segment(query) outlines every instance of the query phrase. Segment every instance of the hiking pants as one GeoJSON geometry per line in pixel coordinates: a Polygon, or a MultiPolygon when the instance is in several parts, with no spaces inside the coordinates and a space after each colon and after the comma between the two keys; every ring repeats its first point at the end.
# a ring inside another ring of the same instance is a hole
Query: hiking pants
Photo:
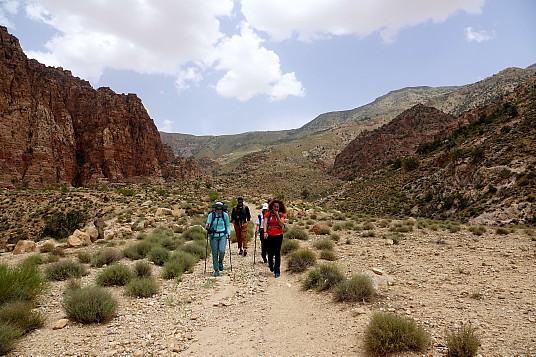
{"type": "Polygon", "coordinates": [[[263,229],[259,229],[259,238],[261,245],[261,256],[264,262],[267,262],[267,254],[268,244],[267,239],[264,238],[264,231],[263,229]]]}
{"type": "Polygon", "coordinates": [[[281,249],[283,238],[283,234],[275,236],[268,236],[267,240],[268,246],[268,262],[270,270],[275,273],[280,274],[281,253],[281,249]]]}
{"type": "Polygon", "coordinates": [[[219,267],[223,265],[226,247],[226,241],[227,239],[225,234],[218,233],[211,235],[210,244],[212,252],[212,256],[213,264],[214,271],[219,271],[219,267]]]}
{"type": "Polygon", "coordinates": [[[241,249],[247,249],[247,230],[248,224],[246,221],[245,223],[239,224],[234,224],[234,227],[237,240],[238,248],[241,249]]]}

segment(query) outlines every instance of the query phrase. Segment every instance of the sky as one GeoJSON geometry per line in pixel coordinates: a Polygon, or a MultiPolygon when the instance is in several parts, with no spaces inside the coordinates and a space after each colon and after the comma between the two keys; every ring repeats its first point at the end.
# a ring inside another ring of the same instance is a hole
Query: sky
{"type": "Polygon", "coordinates": [[[109,87],[117,93],[136,93],[160,131],[199,135],[221,135],[247,132],[298,128],[323,113],[351,109],[367,104],[390,91],[413,86],[447,86],[474,83],[509,67],[525,68],[536,63],[536,0],[82,0],[0,0],[0,23],[18,38],[27,56],[47,65],[71,70],[74,75],[89,81],[94,88],[109,87]]]}

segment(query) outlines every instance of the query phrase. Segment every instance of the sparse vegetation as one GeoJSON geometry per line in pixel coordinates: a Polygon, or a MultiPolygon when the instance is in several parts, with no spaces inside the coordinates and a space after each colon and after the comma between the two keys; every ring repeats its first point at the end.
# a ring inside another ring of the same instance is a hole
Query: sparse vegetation
{"type": "Polygon", "coordinates": [[[316,261],[316,256],[314,252],[309,249],[305,248],[301,248],[295,251],[294,251],[288,255],[288,261],[287,259],[288,266],[288,270],[296,273],[305,271],[309,267],[314,265],[316,261]]]}
{"type": "Polygon", "coordinates": [[[286,255],[300,248],[300,244],[299,241],[290,239],[284,238],[281,248],[281,253],[284,255],[286,255]]]}
{"type": "Polygon", "coordinates": [[[105,268],[97,275],[96,279],[96,283],[101,286],[115,286],[113,285],[122,286],[126,285],[133,277],[134,273],[127,265],[119,263],[115,263],[105,268]]]}
{"type": "Polygon", "coordinates": [[[308,239],[308,234],[303,229],[299,227],[293,226],[286,233],[285,231],[284,237],[289,239],[306,240],[308,239]]]}
{"type": "Polygon", "coordinates": [[[141,277],[132,279],[125,287],[126,294],[132,297],[146,298],[154,295],[158,293],[159,289],[158,284],[154,278],[146,276],[148,277],[141,277]]]}
{"type": "Polygon", "coordinates": [[[97,286],[89,286],[89,287],[70,289],[65,292],[63,303],[64,308],[68,317],[78,322],[85,324],[106,322],[112,319],[116,313],[118,304],[111,294],[105,288],[97,286]]]}
{"type": "Polygon", "coordinates": [[[480,346],[480,341],[479,337],[475,334],[475,329],[469,326],[462,326],[462,327],[449,331],[446,336],[446,345],[448,349],[447,357],[474,357],[477,353],[480,346]]]}
{"type": "Polygon", "coordinates": [[[318,249],[319,250],[333,250],[334,248],[334,242],[329,238],[323,238],[316,240],[313,244],[314,248],[318,249]]]}
{"type": "Polygon", "coordinates": [[[69,260],[63,260],[52,264],[45,269],[45,274],[48,280],[59,281],[65,280],[71,278],[79,278],[87,274],[87,268],[80,263],[69,260]]]}
{"type": "Polygon", "coordinates": [[[307,275],[302,284],[303,289],[307,290],[310,289],[314,289],[318,291],[330,290],[331,289],[344,280],[344,274],[339,267],[331,263],[322,264],[317,267],[310,270],[307,275]]]}
{"type": "Polygon", "coordinates": [[[341,282],[334,291],[334,297],[336,301],[357,302],[361,302],[370,301],[376,293],[373,283],[372,279],[368,276],[364,274],[359,274],[351,276],[351,278],[341,282]]]}

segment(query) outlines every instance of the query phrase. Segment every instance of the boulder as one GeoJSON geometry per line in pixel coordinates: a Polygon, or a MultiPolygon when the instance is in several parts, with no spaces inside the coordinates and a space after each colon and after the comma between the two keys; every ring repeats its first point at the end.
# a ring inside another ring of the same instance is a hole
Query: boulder
{"type": "Polygon", "coordinates": [[[172,210],[167,208],[165,208],[159,207],[161,208],[157,208],[155,215],[156,217],[171,216],[172,214],[172,210]]]}
{"type": "Polygon", "coordinates": [[[88,234],[77,229],[72,235],[68,237],[67,242],[68,247],[78,247],[90,245],[92,244],[91,238],[88,234]]]}
{"type": "Polygon", "coordinates": [[[99,237],[99,233],[98,229],[94,226],[90,226],[86,228],[85,232],[89,235],[92,242],[95,242],[99,237]]]}
{"type": "Polygon", "coordinates": [[[19,240],[15,246],[14,251],[13,249],[13,254],[18,255],[16,254],[21,254],[30,252],[34,252],[36,249],[36,244],[34,241],[28,240],[19,240]]]}

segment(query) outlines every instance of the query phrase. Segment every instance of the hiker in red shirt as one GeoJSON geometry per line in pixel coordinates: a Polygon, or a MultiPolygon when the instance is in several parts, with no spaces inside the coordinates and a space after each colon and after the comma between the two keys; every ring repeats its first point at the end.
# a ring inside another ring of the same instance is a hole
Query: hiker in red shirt
{"type": "Polygon", "coordinates": [[[268,206],[268,210],[264,216],[264,239],[267,239],[268,249],[268,260],[270,271],[274,272],[276,278],[280,276],[281,248],[283,237],[283,231],[286,208],[283,201],[279,200],[271,200],[268,206]]]}

